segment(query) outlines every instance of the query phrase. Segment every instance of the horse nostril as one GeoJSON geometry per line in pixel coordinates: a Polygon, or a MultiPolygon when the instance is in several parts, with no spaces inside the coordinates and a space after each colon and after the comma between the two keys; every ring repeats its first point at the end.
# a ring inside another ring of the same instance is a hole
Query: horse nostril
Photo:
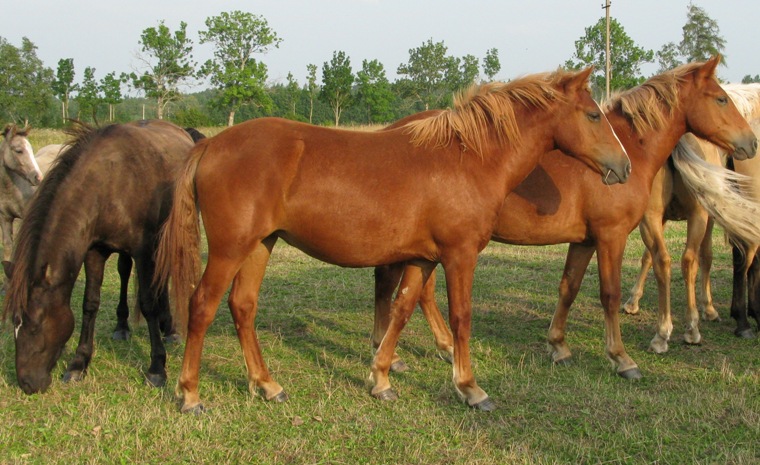
{"type": "Polygon", "coordinates": [[[755,138],[752,143],[752,148],[754,153],[756,153],[758,148],[758,142],[757,138],[755,138]]]}

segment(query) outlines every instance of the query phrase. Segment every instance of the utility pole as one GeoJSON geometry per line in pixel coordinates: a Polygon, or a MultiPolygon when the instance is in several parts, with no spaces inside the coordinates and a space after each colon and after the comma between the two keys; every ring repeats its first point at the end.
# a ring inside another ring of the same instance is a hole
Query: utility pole
{"type": "Polygon", "coordinates": [[[605,4],[601,7],[606,10],[606,43],[605,66],[606,95],[607,101],[610,97],[610,10],[611,0],[605,0],[605,4]]]}

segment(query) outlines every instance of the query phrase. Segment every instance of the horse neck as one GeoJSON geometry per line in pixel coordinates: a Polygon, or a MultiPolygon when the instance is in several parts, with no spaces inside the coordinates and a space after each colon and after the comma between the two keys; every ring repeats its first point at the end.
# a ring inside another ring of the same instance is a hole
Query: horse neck
{"type": "Polygon", "coordinates": [[[607,112],[607,117],[626,150],[632,162],[632,176],[643,178],[650,184],[657,173],[665,163],[681,137],[687,132],[685,115],[679,110],[674,110],[666,119],[662,127],[655,130],[648,130],[643,134],[636,132],[632,123],[618,108],[607,112]]]}
{"type": "Polygon", "coordinates": [[[19,209],[19,213],[34,193],[34,189],[27,179],[15,172],[10,170],[3,164],[0,168],[0,201],[12,204],[19,209]]]}

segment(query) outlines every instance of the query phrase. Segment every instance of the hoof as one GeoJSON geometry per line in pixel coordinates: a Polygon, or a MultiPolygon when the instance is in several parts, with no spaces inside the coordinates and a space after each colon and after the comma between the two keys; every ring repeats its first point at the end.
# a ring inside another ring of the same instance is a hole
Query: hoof
{"type": "Polygon", "coordinates": [[[452,353],[446,350],[438,350],[437,352],[437,356],[444,361],[450,364],[453,364],[453,357],[452,353]]]}
{"type": "Polygon", "coordinates": [[[627,314],[630,315],[635,315],[639,314],[639,310],[638,306],[634,306],[627,304],[625,304],[621,309],[621,313],[627,314]]]}
{"type": "Polygon", "coordinates": [[[734,332],[734,334],[738,337],[745,339],[753,339],[757,337],[756,333],[750,328],[748,328],[741,330],[737,328],[734,332]]]}
{"type": "Polygon", "coordinates": [[[148,373],[146,376],[145,383],[150,386],[158,388],[163,387],[166,383],[167,379],[166,375],[158,374],[154,374],[148,373]]]}
{"type": "Polygon", "coordinates": [[[278,403],[282,403],[286,402],[289,398],[288,394],[283,390],[276,395],[269,399],[267,400],[278,403]]]}
{"type": "Polygon", "coordinates": [[[496,404],[489,396],[487,398],[475,404],[471,405],[468,404],[471,408],[487,412],[494,411],[496,408],[496,404]]]}
{"type": "Polygon", "coordinates": [[[399,373],[404,372],[409,370],[410,368],[404,361],[400,360],[397,361],[393,363],[392,363],[390,367],[390,371],[399,373]]]}
{"type": "Polygon", "coordinates": [[[634,367],[617,373],[622,378],[630,380],[637,380],[643,377],[638,367],[634,367]]]}
{"type": "Polygon", "coordinates": [[[202,403],[200,403],[193,406],[187,406],[183,405],[180,409],[180,413],[185,414],[192,414],[197,416],[204,414],[206,410],[202,403]]]}
{"type": "Polygon", "coordinates": [[[126,341],[130,339],[131,334],[130,330],[118,329],[113,332],[112,337],[113,340],[121,340],[126,341]]]}
{"type": "Polygon", "coordinates": [[[390,388],[383,391],[376,393],[372,394],[372,396],[379,400],[384,401],[394,401],[398,399],[398,395],[390,388]]]}
{"type": "Polygon", "coordinates": [[[176,343],[181,341],[181,336],[177,333],[173,333],[168,335],[164,336],[163,341],[167,344],[171,344],[176,343]]]}
{"type": "Polygon", "coordinates": [[[84,380],[85,375],[84,371],[75,370],[73,371],[66,371],[62,377],[62,382],[67,383],[72,381],[76,382],[84,380]]]}
{"type": "Polygon", "coordinates": [[[571,355],[560,359],[554,360],[553,361],[554,365],[561,366],[568,366],[572,365],[572,359],[571,355]]]}

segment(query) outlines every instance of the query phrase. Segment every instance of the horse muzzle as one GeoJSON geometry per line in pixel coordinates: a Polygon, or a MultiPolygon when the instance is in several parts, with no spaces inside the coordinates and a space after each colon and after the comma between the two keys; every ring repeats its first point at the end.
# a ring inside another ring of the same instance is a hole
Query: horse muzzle
{"type": "Polygon", "coordinates": [[[744,160],[753,158],[756,155],[758,147],[758,139],[754,136],[746,138],[734,145],[735,149],[732,155],[733,158],[737,160],[744,160]]]}
{"type": "Polygon", "coordinates": [[[623,184],[628,180],[632,171],[632,167],[630,161],[628,161],[621,166],[616,166],[608,165],[602,169],[603,174],[602,175],[604,185],[623,184]]]}
{"type": "Polygon", "coordinates": [[[19,386],[24,393],[28,395],[45,392],[49,387],[51,385],[52,379],[51,375],[47,373],[38,373],[38,374],[26,372],[22,373],[17,371],[17,381],[19,386]]]}

